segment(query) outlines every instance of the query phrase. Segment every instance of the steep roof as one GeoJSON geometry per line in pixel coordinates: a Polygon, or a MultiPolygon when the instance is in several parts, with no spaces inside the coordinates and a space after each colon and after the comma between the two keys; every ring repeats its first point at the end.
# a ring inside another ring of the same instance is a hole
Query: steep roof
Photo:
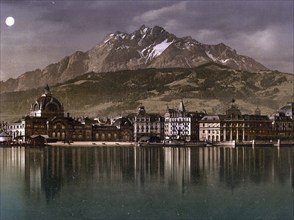
{"type": "Polygon", "coordinates": [[[178,110],[180,112],[186,112],[184,104],[182,99],[179,105],[178,110]]]}

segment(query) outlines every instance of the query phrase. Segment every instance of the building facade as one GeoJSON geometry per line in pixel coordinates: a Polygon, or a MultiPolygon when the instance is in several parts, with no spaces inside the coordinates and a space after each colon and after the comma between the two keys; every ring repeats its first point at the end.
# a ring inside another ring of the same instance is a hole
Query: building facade
{"type": "Polygon", "coordinates": [[[223,115],[205,115],[199,122],[199,140],[201,141],[218,142],[223,140],[223,124],[225,116],[223,115]]]}
{"type": "Polygon", "coordinates": [[[164,116],[165,123],[164,127],[165,141],[183,140],[188,142],[193,141],[199,141],[199,122],[201,118],[205,115],[205,113],[193,112],[187,112],[184,105],[183,100],[181,100],[177,109],[171,109],[167,106],[166,112],[164,116]]]}
{"type": "Polygon", "coordinates": [[[49,86],[46,86],[43,94],[32,103],[29,115],[17,122],[11,123],[7,123],[1,122],[1,127],[0,132],[11,137],[15,141],[22,143],[27,142],[30,138],[40,136],[66,142],[77,141],[138,141],[142,138],[152,138],[157,141],[173,142],[178,140],[190,142],[204,141],[219,142],[232,141],[241,142],[262,139],[266,140],[285,139],[293,139],[294,135],[294,122],[293,117],[294,103],[289,103],[280,109],[270,117],[263,115],[258,107],[255,111],[255,114],[250,115],[248,114],[242,115],[240,110],[233,99],[225,115],[208,115],[202,112],[187,112],[182,99],[180,102],[178,108],[174,109],[167,107],[164,117],[156,113],[147,113],[144,106],[140,105],[137,113],[125,118],[121,117],[114,120],[96,120],[85,117],[81,118],[73,118],[68,113],[65,115],[62,103],[52,95],[49,86]]]}
{"type": "Polygon", "coordinates": [[[134,120],[134,139],[135,141],[139,141],[142,137],[156,138],[159,140],[163,140],[164,138],[164,118],[158,114],[152,113],[146,113],[145,107],[142,105],[140,105],[137,113],[134,117],[133,122],[134,120]]]}
{"type": "Polygon", "coordinates": [[[242,142],[249,141],[257,139],[265,140],[266,139],[270,139],[273,137],[272,132],[272,122],[268,116],[262,115],[259,108],[255,109],[255,114],[251,115],[242,115],[240,110],[233,99],[230,106],[227,110],[225,115],[212,115],[204,116],[200,121],[200,129],[199,131],[200,141],[219,142],[231,141],[242,142]]]}
{"type": "Polygon", "coordinates": [[[20,139],[24,142],[28,142],[33,137],[40,135],[53,139],[66,142],[77,141],[132,141],[133,137],[133,127],[128,123],[123,123],[121,119],[113,124],[106,124],[102,125],[86,117],[84,118],[74,118],[70,117],[69,113],[64,117],[64,108],[60,101],[52,95],[49,86],[46,86],[44,92],[31,106],[31,110],[29,115],[23,118],[20,122],[10,123],[7,126],[7,132],[15,139],[20,139]]]}

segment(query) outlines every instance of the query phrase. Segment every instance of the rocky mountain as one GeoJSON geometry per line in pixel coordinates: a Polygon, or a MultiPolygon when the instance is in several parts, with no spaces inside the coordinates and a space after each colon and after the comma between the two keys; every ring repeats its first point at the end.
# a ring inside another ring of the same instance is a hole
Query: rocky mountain
{"type": "Polygon", "coordinates": [[[189,37],[179,38],[158,26],[151,28],[143,25],[140,29],[128,34],[129,33],[116,32],[108,35],[103,41],[87,52],[78,51],[71,55],[64,58],[57,63],[48,66],[42,70],[38,69],[33,71],[27,72],[15,79],[10,79],[5,82],[0,81],[0,89],[1,93],[15,91],[27,90],[36,87],[36,80],[38,86],[53,85],[64,82],[89,72],[114,72],[124,70],[133,70],[151,68],[155,68],[159,69],[166,68],[192,68],[209,63],[221,64],[237,70],[252,72],[263,70],[267,70],[267,68],[250,57],[240,55],[233,49],[222,43],[215,45],[211,45],[203,44],[189,37]]]}
{"type": "MultiPolygon", "coordinates": [[[[271,71],[260,71],[257,73],[235,70],[223,65],[212,63],[193,68],[146,69],[142,70],[127,70],[123,71],[99,73],[91,72],[51,87],[52,94],[63,103],[65,111],[70,113],[74,116],[88,116],[92,117],[101,116],[110,116],[125,115],[129,113],[135,113],[140,103],[142,102],[148,112],[155,112],[164,113],[167,104],[171,107],[178,106],[179,101],[183,98],[187,111],[201,111],[204,109],[209,113],[215,113],[222,114],[227,109],[232,98],[236,99],[237,103],[244,114],[252,114],[258,106],[261,110],[261,114],[271,114],[292,99],[292,87],[293,75],[271,71]]],[[[31,104],[43,93],[43,88],[24,91],[12,92],[0,94],[1,105],[0,106],[0,120],[11,121],[16,120],[29,113],[31,104]]]]}

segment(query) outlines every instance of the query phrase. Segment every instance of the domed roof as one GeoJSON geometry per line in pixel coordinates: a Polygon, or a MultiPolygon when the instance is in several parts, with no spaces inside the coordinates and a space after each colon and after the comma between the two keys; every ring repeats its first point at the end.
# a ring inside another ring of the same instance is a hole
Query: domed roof
{"type": "Polygon", "coordinates": [[[62,105],[59,101],[59,100],[52,96],[48,96],[42,96],[37,99],[34,105],[34,109],[32,110],[46,110],[44,109],[51,111],[60,111],[62,109],[62,105]]]}
{"type": "Polygon", "coordinates": [[[240,110],[236,104],[235,103],[235,99],[232,99],[230,108],[227,109],[226,114],[227,119],[236,120],[241,119],[242,117],[241,111],[240,110]]]}
{"type": "Polygon", "coordinates": [[[138,113],[136,114],[140,115],[144,115],[146,112],[145,108],[142,104],[142,102],[138,108],[138,113]]]}
{"type": "Polygon", "coordinates": [[[41,97],[37,98],[37,100],[32,104],[31,109],[31,116],[40,116],[38,117],[45,116],[61,116],[65,113],[64,112],[63,106],[57,98],[53,97],[49,87],[48,84],[45,88],[44,92],[41,97]]]}
{"type": "Polygon", "coordinates": [[[132,125],[131,121],[127,118],[123,117],[116,119],[112,125],[116,126],[116,127],[131,126],[132,126],[132,125]]]}
{"type": "Polygon", "coordinates": [[[286,116],[293,117],[294,105],[294,103],[286,103],[288,104],[284,106],[278,110],[278,113],[282,113],[286,116]]]}

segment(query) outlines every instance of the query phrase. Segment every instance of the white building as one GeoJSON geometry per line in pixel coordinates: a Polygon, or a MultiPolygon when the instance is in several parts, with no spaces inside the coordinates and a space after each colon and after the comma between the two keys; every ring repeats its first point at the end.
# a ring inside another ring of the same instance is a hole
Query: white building
{"type": "Polygon", "coordinates": [[[13,140],[24,141],[25,139],[25,120],[21,120],[20,122],[8,123],[7,128],[7,133],[11,135],[13,140]]]}
{"type": "Polygon", "coordinates": [[[178,140],[191,141],[198,141],[199,137],[199,120],[206,114],[202,112],[187,112],[184,105],[184,104],[182,99],[177,109],[170,109],[167,105],[167,110],[165,114],[165,140],[168,141],[178,140]]]}
{"type": "Polygon", "coordinates": [[[208,116],[204,116],[199,122],[199,137],[200,141],[207,141],[218,142],[222,140],[222,124],[221,124],[225,117],[226,116],[220,115],[206,115],[208,116]]]}

